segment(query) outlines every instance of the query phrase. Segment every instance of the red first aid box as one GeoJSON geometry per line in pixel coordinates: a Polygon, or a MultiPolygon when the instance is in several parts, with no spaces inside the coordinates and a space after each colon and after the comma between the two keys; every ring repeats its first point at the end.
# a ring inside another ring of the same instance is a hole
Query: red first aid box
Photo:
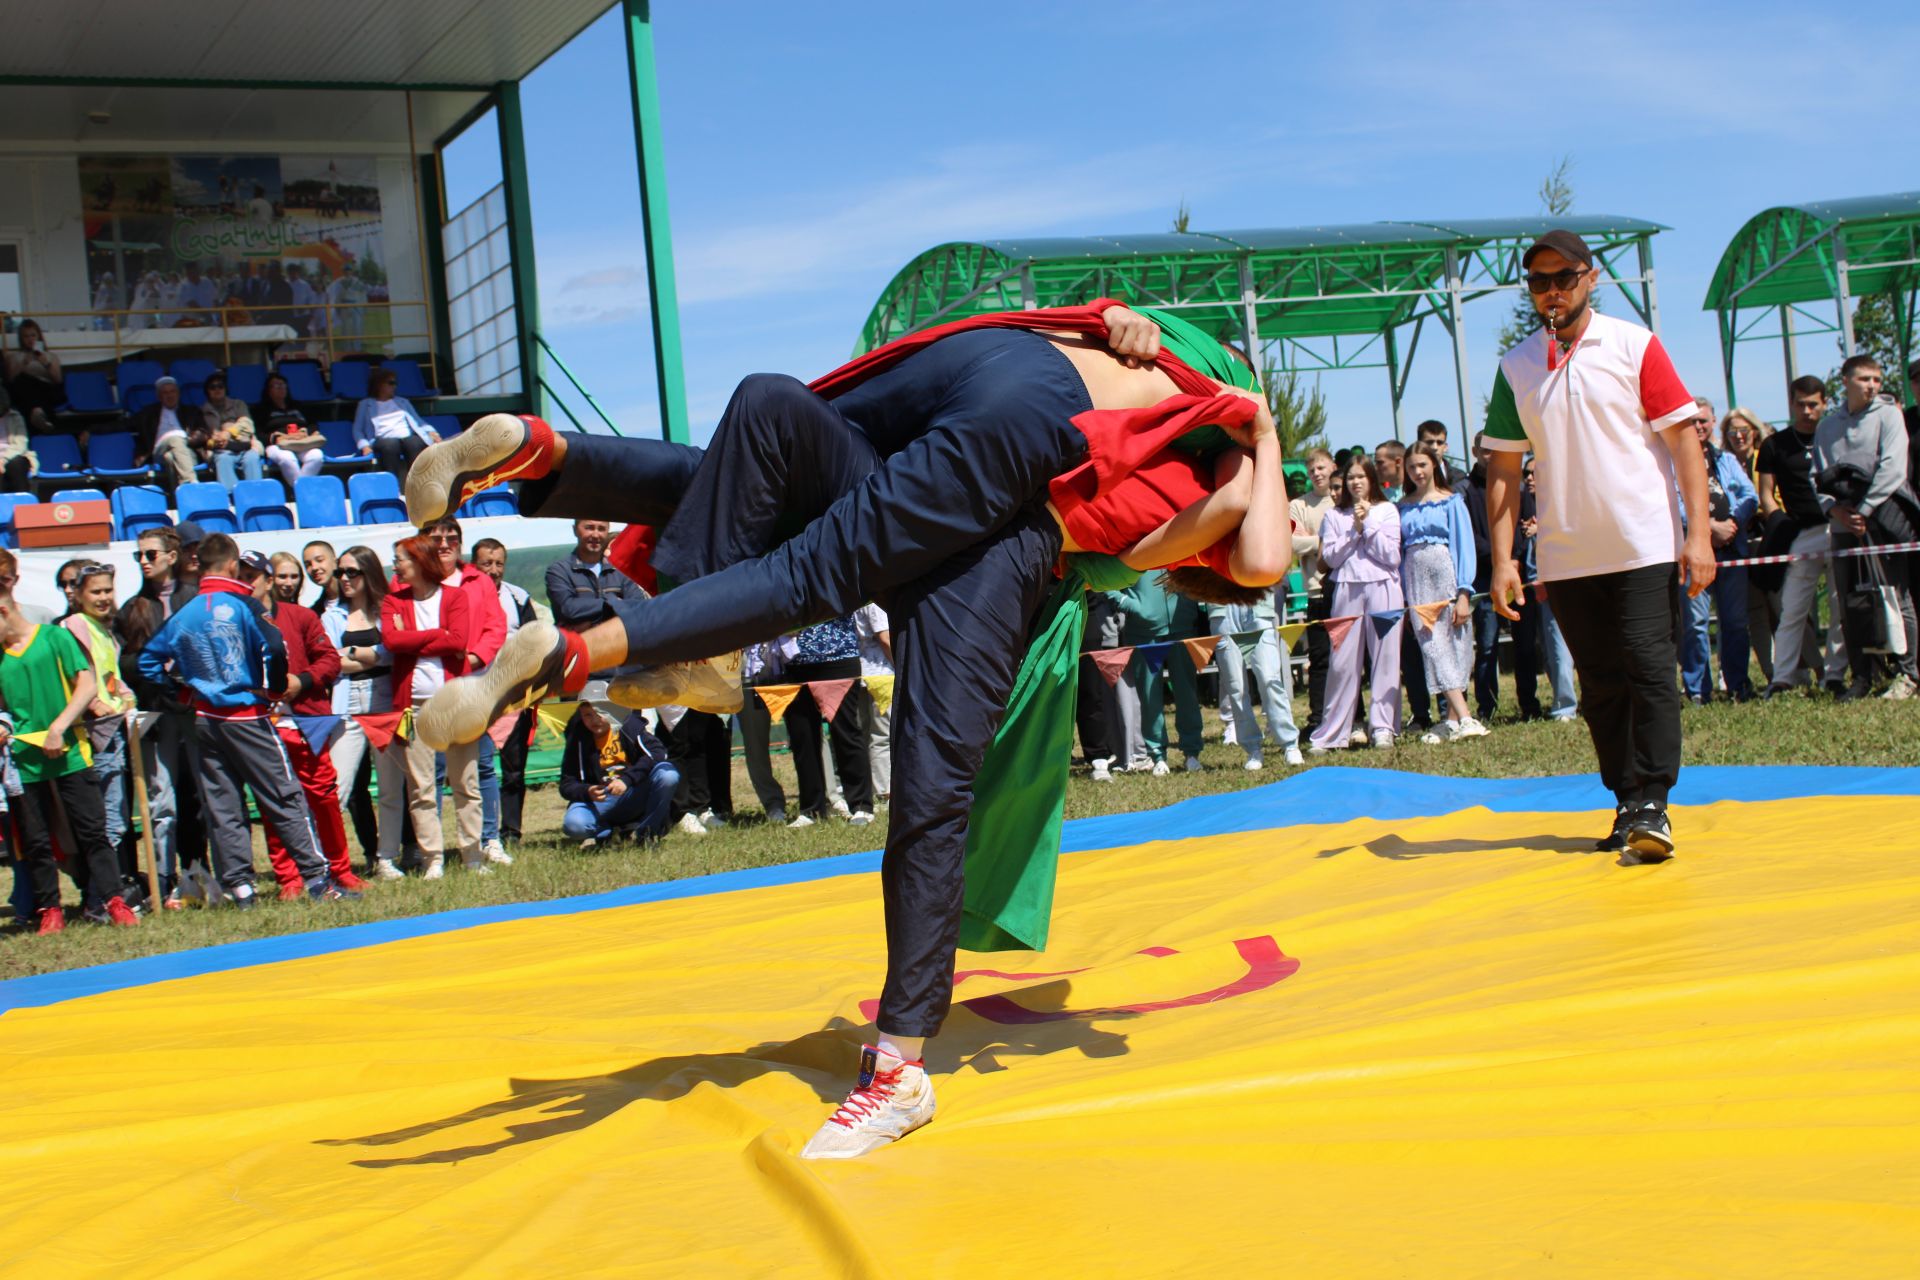
{"type": "Polygon", "coordinates": [[[109,501],[99,499],[65,502],[56,496],[52,501],[15,507],[13,515],[19,545],[24,549],[107,543],[111,540],[111,517],[109,501]]]}

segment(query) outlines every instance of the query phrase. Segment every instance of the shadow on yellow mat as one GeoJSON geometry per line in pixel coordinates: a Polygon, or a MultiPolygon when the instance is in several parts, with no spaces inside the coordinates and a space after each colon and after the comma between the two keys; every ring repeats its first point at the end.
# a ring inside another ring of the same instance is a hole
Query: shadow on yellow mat
{"type": "Polygon", "coordinates": [[[0,1276],[219,1276],[1216,1275],[1222,1268],[1310,1277],[1912,1277],[1920,1243],[1920,810],[1908,795],[1720,803],[1674,810],[1682,856],[1662,867],[1621,868],[1590,845],[1606,814],[1475,810],[1164,840],[1064,858],[1052,950],[962,958],[961,1003],[929,1054],[940,1107],[934,1124],[864,1161],[819,1166],[793,1156],[847,1086],[881,970],[878,887],[870,874],[493,925],[13,1010],[0,1020],[0,1173],[7,1187],[0,1276]]]}

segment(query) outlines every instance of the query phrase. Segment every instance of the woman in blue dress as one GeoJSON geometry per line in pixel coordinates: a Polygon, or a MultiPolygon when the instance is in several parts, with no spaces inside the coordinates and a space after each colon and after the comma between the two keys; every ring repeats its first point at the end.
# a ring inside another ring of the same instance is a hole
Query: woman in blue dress
{"type": "Polygon", "coordinates": [[[1422,737],[1422,742],[1437,743],[1487,735],[1488,729],[1469,714],[1464,694],[1472,672],[1471,597],[1476,555],[1470,517],[1463,498],[1438,484],[1442,456],[1438,445],[1426,442],[1409,451],[1404,462],[1407,496],[1399,502],[1403,552],[1400,566],[1404,596],[1410,608],[1428,687],[1444,703],[1446,719],[1422,737]]]}

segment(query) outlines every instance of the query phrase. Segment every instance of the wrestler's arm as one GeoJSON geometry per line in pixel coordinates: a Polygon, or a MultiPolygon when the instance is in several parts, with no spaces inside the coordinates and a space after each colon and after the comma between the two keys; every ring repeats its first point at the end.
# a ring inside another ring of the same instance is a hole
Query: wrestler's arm
{"type": "Polygon", "coordinates": [[[1178,563],[1211,546],[1241,527],[1254,491],[1253,459],[1242,449],[1230,449],[1222,453],[1216,464],[1214,492],[1191,504],[1138,541],[1119,557],[1127,567],[1143,571],[1178,563]]]}
{"type": "Polygon", "coordinates": [[[1235,581],[1245,586],[1263,587],[1278,584],[1291,567],[1293,552],[1292,525],[1285,485],[1280,445],[1271,419],[1263,409],[1254,426],[1251,489],[1248,507],[1239,526],[1239,535],[1229,555],[1228,566],[1235,581]]]}

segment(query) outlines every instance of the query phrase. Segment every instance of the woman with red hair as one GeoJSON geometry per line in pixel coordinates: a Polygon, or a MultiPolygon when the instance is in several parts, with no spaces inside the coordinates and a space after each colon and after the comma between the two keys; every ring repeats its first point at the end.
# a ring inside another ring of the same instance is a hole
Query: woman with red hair
{"type": "MultiPolygon", "coordinates": [[[[403,712],[426,701],[449,680],[465,674],[473,627],[463,592],[444,589],[434,568],[437,556],[425,536],[415,535],[395,545],[395,585],[380,604],[382,641],[391,655],[393,708],[403,712]]],[[[425,858],[423,878],[438,879],[443,875],[443,845],[435,751],[411,731],[405,739],[397,736],[382,751],[401,765],[406,781],[415,835],[425,858]]],[[[481,806],[477,774],[477,746],[472,742],[446,746],[446,773],[453,795],[457,835],[462,859],[468,870],[482,875],[489,870],[481,845],[481,806]]]]}

